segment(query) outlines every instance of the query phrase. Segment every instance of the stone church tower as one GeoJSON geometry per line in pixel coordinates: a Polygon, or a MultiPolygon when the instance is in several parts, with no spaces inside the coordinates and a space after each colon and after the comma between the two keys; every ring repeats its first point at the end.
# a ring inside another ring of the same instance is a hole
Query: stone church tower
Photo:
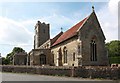
{"type": "Polygon", "coordinates": [[[28,53],[27,62],[28,65],[45,65],[50,64],[50,60],[48,60],[52,57],[50,57],[51,53],[50,54],[50,49],[45,49],[40,47],[49,40],[50,40],[50,36],[49,32],[50,32],[49,28],[49,24],[43,23],[45,22],[41,23],[42,22],[38,21],[35,26],[35,30],[34,41],[34,49],[33,49],[28,53]]]}
{"type": "Polygon", "coordinates": [[[34,49],[37,49],[39,47],[48,40],[50,39],[50,36],[49,31],[50,33],[49,28],[49,24],[45,24],[44,21],[42,24],[39,20],[35,26],[35,30],[34,43],[34,49]]]}
{"type": "Polygon", "coordinates": [[[105,47],[105,41],[106,39],[103,32],[99,22],[96,14],[94,10],[94,7],[92,7],[92,13],[66,31],[67,32],[61,32],[57,34],[54,38],[50,39],[50,35],[49,24],[41,23],[39,20],[35,26],[34,46],[34,49],[31,50],[28,55],[28,62],[26,62],[30,65],[38,65],[43,66],[41,65],[59,66],[105,66],[109,64],[107,53],[107,51],[105,47]]]}

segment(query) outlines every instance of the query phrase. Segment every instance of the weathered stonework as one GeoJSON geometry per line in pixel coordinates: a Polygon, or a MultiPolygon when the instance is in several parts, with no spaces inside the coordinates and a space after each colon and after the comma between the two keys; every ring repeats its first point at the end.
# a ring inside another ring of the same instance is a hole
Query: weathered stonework
{"type": "Polygon", "coordinates": [[[9,72],[22,73],[26,73],[30,74],[30,73],[34,74],[45,75],[53,75],[66,76],[85,78],[93,78],[91,79],[97,78],[98,80],[98,78],[102,79],[100,78],[105,79],[112,79],[116,81],[112,83],[119,83],[120,77],[120,67],[112,67],[114,68],[102,66],[96,67],[98,66],[86,67],[88,66],[84,67],[85,66],[81,67],[65,67],[61,66],[63,67],[58,66],[60,67],[52,66],[16,66],[2,65],[4,66],[0,66],[2,68],[2,72],[9,72]]]}
{"type": "Polygon", "coordinates": [[[35,26],[35,30],[34,43],[34,48],[37,49],[39,47],[48,40],[50,39],[49,28],[49,24],[41,23],[39,20],[38,22],[35,26]]]}
{"type": "Polygon", "coordinates": [[[60,65],[56,63],[58,63],[57,60],[58,59],[60,58],[56,58],[60,56],[58,52],[59,49],[61,49],[62,63],[61,62],[62,65],[61,66],[67,65],[65,66],[70,66],[75,65],[73,66],[78,66],[78,62],[77,64],[78,61],[77,56],[78,58],[77,54],[78,56],[77,48],[78,42],[76,37],[75,37],[71,39],[58,45],[58,46],[52,48],[51,50],[54,54],[54,61],[55,65],[60,66],[60,65]],[[68,54],[67,63],[64,63],[64,59],[63,52],[64,47],[66,47],[68,51],[68,54]],[[73,53],[75,53],[75,61],[73,61],[73,53]]]}
{"type": "Polygon", "coordinates": [[[77,24],[67,31],[63,33],[64,32],[60,32],[57,36],[52,39],[50,39],[49,30],[49,24],[41,23],[39,20],[35,27],[34,45],[34,49],[32,49],[28,55],[28,65],[45,65],[64,66],[93,66],[97,65],[98,66],[102,65],[106,65],[110,64],[108,62],[107,51],[105,47],[105,37],[102,30],[97,18],[97,17],[94,11],[89,16],[77,24]]]}
{"type": "Polygon", "coordinates": [[[96,16],[95,13],[94,14],[93,12],[87,21],[84,25],[79,32],[79,37],[82,42],[82,52],[83,60],[82,58],[83,64],[84,65],[108,65],[107,51],[105,47],[105,38],[100,26],[96,16]],[[92,39],[93,37],[96,41],[97,49],[97,61],[90,61],[90,43],[92,39]]]}
{"type": "Polygon", "coordinates": [[[15,53],[13,57],[13,65],[26,65],[27,61],[27,53],[25,52],[18,52],[20,53],[15,53]]]}
{"type": "Polygon", "coordinates": [[[33,65],[51,65],[54,64],[50,61],[53,60],[49,58],[51,58],[51,53],[50,49],[34,49],[29,53],[29,57],[28,55],[29,59],[28,64],[33,65]],[[39,61],[42,61],[40,59],[41,55],[44,55],[45,57],[45,63],[41,64],[43,63],[39,61]]]}

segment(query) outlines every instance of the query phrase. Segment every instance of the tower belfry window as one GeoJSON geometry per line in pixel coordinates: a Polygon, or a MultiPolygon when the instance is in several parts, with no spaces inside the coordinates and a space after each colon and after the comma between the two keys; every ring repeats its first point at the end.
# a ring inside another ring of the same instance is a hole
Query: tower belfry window
{"type": "Polygon", "coordinates": [[[45,33],[45,29],[43,29],[43,33],[45,33]]]}
{"type": "Polygon", "coordinates": [[[95,40],[91,40],[90,47],[90,60],[93,61],[97,61],[97,46],[95,40]]]}

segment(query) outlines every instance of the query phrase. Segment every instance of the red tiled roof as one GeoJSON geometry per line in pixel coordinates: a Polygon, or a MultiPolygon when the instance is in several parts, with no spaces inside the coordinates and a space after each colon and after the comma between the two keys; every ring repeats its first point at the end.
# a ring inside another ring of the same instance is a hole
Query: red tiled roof
{"type": "Polygon", "coordinates": [[[62,30],[60,33],[55,36],[55,37],[51,39],[51,44],[54,44],[57,39],[63,34],[62,30]]]}
{"type": "Polygon", "coordinates": [[[76,33],[78,29],[82,26],[88,17],[87,17],[81,21],[68,30],[61,35],[52,46],[54,46],[72,37],[76,35],[78,33],[76,33]]]}

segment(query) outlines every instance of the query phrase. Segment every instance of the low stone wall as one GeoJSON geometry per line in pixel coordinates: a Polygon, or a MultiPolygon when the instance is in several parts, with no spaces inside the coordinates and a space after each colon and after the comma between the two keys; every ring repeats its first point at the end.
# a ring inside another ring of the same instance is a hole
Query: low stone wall
{"type": "Polygon", "coordinates": [[[120,79],[120,67],[113,67],[115,68],[107,67],[98,66],[100,67],[90,66],[92,67],[88,66],[90,67],[64,67],[48,66],[13,66],[3,65],[5,66],[0,66],[2,68],[2,72],[8,72],[23,73],[30,73],[34,74],[47,75],[52,75],[67,76],[75,77],[88,78],[97,78],[112,79],[120,79]]]}
{"type": "Polygon", "coordinates": [[[74,76],[86,78],[98,78],[111,79],[120,79],[120,67],[113,67],[115,68],[107,67],[83,67],[81,68],[76,68],[74,72],[75,72],[74,76]]]}

